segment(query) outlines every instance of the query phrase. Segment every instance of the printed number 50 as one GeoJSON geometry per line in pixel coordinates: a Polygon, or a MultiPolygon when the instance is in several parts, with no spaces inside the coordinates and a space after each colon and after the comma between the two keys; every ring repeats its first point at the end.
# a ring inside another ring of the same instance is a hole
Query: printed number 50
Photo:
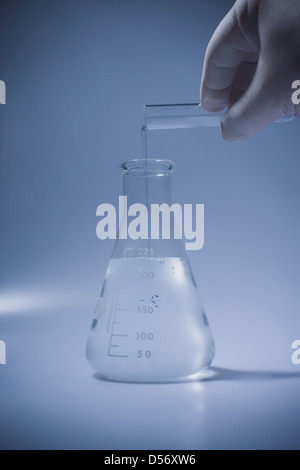
{"type": "Polygon", "coordinates": [[[148,350],[144,351],[142,350],[138,350],[137,357],[139,358],[143,358],[143,357],[148,359],[149,358],[151,357],[151,352],[148,350]]]}

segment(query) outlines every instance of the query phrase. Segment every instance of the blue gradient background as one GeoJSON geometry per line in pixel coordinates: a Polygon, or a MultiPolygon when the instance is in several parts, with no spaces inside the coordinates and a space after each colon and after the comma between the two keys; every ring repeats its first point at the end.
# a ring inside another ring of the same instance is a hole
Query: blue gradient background
{"type": "Polygon", "coordinates": [[[174,182],[174,198],[178,203],[205,203],[205,246],[201,251],[188,254],[216,342],[217,352],[210,380],[192,384],[160,385],[117,384],[96,380],[84,356],[85,344],[95,304],[113,243],[96,239],[96,207],[103,202],[115,203],[121,191],[121,178],[117,169],[120,162],[141,155],[140,130],[144,103],[198,102],[201,72],[206,46],[215,28],[233,2],[217,0],[153,0],[149,2],[138,0],[12,0],[0,3],[0,77],[7,85],[7,104],[0,107],[0,158],[1,249],[0,338],[7,344],[7,365],[0,365],[0,449],[300,449],[300,367],[291,363],[291,343],[300,337],[299,306],[299,203],[300,197],[299,122],[271,126],[248,142],[235,144],[224,142],[217,129],[195,129],[152,133],[149,138],[149,156],[173,159],[177,166],[174,182]]]}

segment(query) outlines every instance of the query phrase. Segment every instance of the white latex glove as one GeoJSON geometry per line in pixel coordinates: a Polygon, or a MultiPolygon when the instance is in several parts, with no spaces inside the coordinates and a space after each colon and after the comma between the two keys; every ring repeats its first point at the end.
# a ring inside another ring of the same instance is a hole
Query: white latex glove
{"type": "Polygon", "coordinates": [[[293,82],[300,79],[300,0],[238,0],[219,25],[212,37],[206,50],[201,86],[200,99],[202,107],[208,111],[216,111],[229,107],[222,121],[221,126],[222,135],[226,140],[235,141],[245,140],[258,132],[275,120],[287,114],[295,114],[300,115],[300,106],[293,105],[291,97],[294,91],[291,87],[293,82]]]}

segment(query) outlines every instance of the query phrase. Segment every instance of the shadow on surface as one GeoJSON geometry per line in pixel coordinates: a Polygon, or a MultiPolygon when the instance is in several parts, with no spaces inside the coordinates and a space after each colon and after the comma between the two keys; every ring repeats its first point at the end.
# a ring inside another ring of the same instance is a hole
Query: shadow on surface
{"type": "Polygon", "coordinates": [[[178,383],[201,382],[226,381],[230,380],[243,381],[266,381],[271,380],[294,379],[300,379],[300,372],[269,371],[263,370],[260,371],[252,370],[247,371],[243,370],[230,369],[217,367],[211,367],[203,372],[201,376],[196,379],[191,377],[179,380],[167,381],[166,382],[162,381],[157,382],[155,381],[136,381],[116,380],[105,377],[98,373],[94,373],[93,377],[97,380],[108,382],[135,384],[160,384],[162,385],[178,383]]]}
{"type": "Polygon", "coordinates": [[[231,369],[212,367],[209,370],[213,373],[207,377],[203,377],[200,381],[221,381],[230,380],[253,381],[274,380],[285,379],[293,379],[300,378],[300,372],[294,372],[272,371],[256,371],[250,370],[248,371],[231,369]]]}

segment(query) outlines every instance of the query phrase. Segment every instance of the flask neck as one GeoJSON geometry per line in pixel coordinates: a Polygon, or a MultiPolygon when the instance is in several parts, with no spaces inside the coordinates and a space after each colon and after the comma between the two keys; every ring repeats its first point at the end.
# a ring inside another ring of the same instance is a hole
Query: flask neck
{"type": "Polygon", "coordinates": [[[174,163],[167,160],[133,160],[122,165],[123,175],[123,196],[126,196],[126,201],[122,201],[122,213],[119,219],[119,231],[112,257],[136,257],[140,256],[147,257],[182,257],[184,252],[182,238],[174,235],[178,226],[175,222],[175,217],[170,208],[172,204],[172,175],[174,171],[174,163]]]}
{"type": "Polygon", "coordinates": [[[127,175],[123,175],[123,195],[127,197],[128,205],[137,204],[137,203],[145,205],[150,212],[152,204],[172,204],[172,174],[168,175],[135,176],[127,175]]]}
{"type": "Polygon", "coordinates": [[[123,193],[128,199],[129,204],[141,203],[148,207],[149,204],[156,203],[171,203],[171,187],[172,175],[174,171],[174,163],[169,160],[145,159],[140,160],[133,160],[123,163],[121,167],[123,174],[123,193]]]}

